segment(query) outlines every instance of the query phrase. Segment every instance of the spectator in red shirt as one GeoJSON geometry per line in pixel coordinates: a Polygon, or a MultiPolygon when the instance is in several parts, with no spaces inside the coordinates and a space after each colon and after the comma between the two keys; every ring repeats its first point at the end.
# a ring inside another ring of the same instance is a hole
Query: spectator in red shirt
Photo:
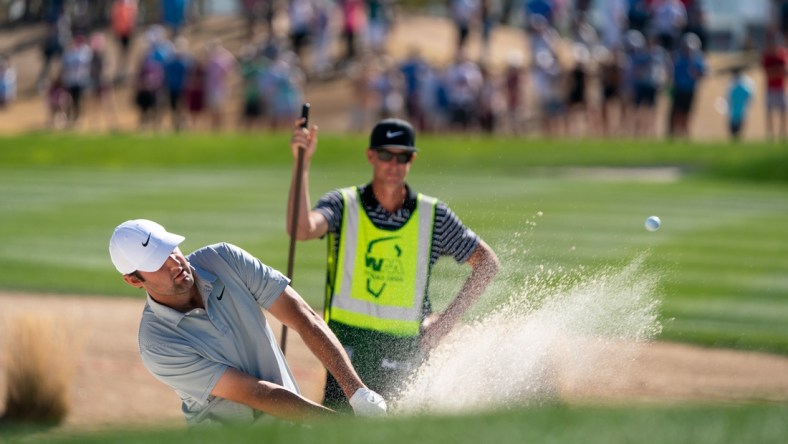
{"type": "Polygon", "coordinates": [[[780,129],[780,137],[785,140],[788,135],[786,131],[787,124],[786,117],[786,99],[785,78],[788,66],[788,51],[775,32],[771,32],[767,35],[766,44],[762,57],[762,66],[764,70],[766,81],[766,131],[768,139],[773,139],[774,135],[773,120],[777,113],[780,129]]]}
{"type": "Polygon", "coordinates": [[[113,32],[119,43],[120,49],[117,65],[117,71],[116,80],[124,82],[128,72],[131,41],[133,36],[136,24],[138,8],[137,0],[117,0],[112,4],[111,15],[111,24],[113,32]]]}

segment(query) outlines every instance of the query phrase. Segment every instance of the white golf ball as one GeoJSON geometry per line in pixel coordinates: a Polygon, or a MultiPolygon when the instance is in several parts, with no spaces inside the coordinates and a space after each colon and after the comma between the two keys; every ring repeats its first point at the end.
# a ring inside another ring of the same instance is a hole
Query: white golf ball
{"type": "Polygon", "coordinates": [[[645,228],[649,231],[653,232],[659,229],[661,225],[661,221],[659,217],[655,216],[651,216],[646,219],[645,224],[645,228]]]}

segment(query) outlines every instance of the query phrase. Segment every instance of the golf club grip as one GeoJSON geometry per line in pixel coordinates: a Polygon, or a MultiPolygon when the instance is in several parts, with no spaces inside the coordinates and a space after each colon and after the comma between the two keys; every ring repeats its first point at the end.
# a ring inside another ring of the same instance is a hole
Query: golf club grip
{"type": "Polygon", "coordinates": [[[304,128],[308,128],[309,120],[310,103],[304,103],[302,106],[301,114],[301,118],[304,119],[301,125],[304,128]]]}

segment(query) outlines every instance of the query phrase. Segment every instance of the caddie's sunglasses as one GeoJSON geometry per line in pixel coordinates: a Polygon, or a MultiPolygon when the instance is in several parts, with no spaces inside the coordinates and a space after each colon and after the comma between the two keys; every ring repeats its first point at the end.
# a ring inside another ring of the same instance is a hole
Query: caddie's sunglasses
{"type": "Polygon", "coordinates": [[[378,159],[384,162],[389,162],[392,158],[396,159],[397,163],[402,164],[408,163],[412,160],[413,156],[413,152],[394,153],[390,151],[384,150],[375,150],[376,155],[378,159]]]}

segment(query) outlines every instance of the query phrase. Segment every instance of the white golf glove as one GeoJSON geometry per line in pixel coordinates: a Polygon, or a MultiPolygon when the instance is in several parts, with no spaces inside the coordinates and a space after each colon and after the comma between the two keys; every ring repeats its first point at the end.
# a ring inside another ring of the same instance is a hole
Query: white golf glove
{"type": "Polygon", "coordinates": [[[365,417],[381,417],[387,415],[387,406],[385,401],[381,395],[365,387],[363,387],[358,389],[350,399],[349,402],[356,416],[365,417]]]}

